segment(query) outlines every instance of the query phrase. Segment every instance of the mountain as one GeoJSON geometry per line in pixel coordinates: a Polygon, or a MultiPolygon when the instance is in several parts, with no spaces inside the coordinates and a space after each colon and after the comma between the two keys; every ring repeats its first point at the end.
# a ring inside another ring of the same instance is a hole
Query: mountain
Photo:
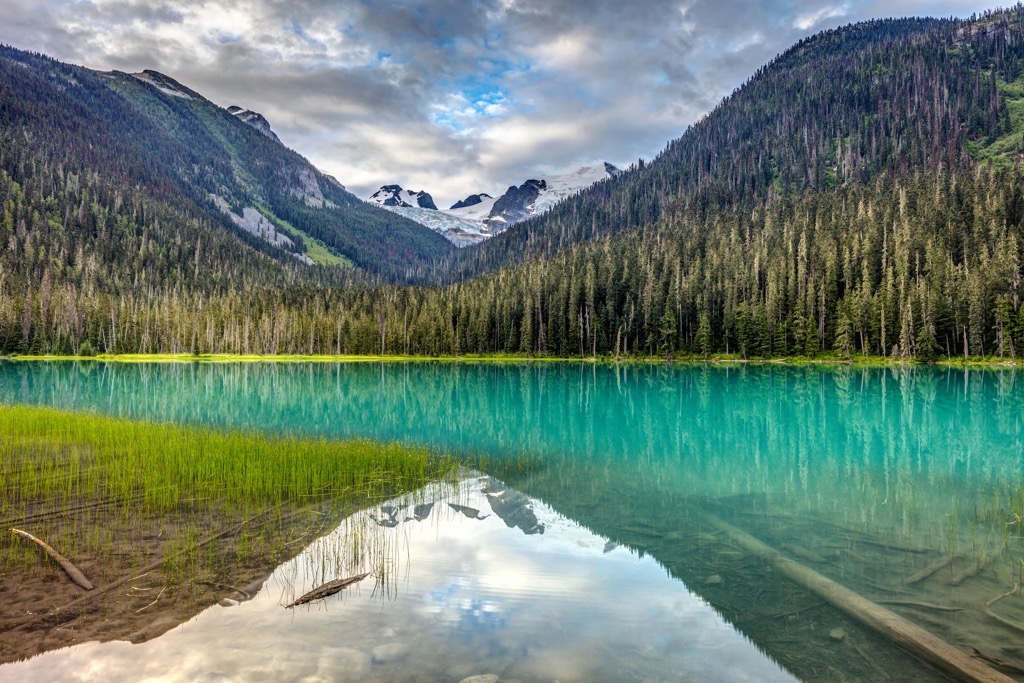
{"type": "MultiPolygon", "coordinates": [[[[168,80],[147,83],[127,74],[97,74],[15,51],[0,59],[0,242],[0,352],[95,350],[445,354],[485,353],[740,358],[881,356],[906,360],[987,356],[1014,360],[1024,343],[1024,10],[1020,6],[963,20],[908,19],[865,22],[808,37],[765,66],[657,156],[581,190],[479,244],[457,250],[437,233],[362,201],[363,216],[415,228],[364,269],[403,285],[350,276],[354,269],[311,269],[294,258],[308,242],[298,231],[287,233],[298,253],[267,243],[303,218],[303,235],[322,217],[325,238],[348,197],[336,184],[310,170],[323,199],[299,180],[302,163],[252,127],[168,80]],[[209,195],[220,197],[238,219],[255,218],[255,236],[236,226],[209,195]],[[277,227],[272,232],[248,207],[277,227]]],[[[500,197],[445,211],[398,205],[388,210],[454,217],[469,211],[480,222],[493,214],[500,197]]],[[[535,210],[554,183],[549,176],[515,188],[535,210]]],[[[387,222],[359,234],[360,252],[387,233],[387,222]]]]}
{"type": "Polygon", "coordinates": [[[434,290],[423,307],[457,310],[456,321],[478,321],[457,344],[460,349],[564,355],[721,353],[752,357],[837,353],[925,359],[987,355],[1011,359],[1024,348],[1024,105],[1024,10],[1019,6],[965,20],[910,19],[869,21],[806,38],[768,64],[650,162],[638,162],[613,181],[595,184],[537,217],[519,223],[487,242],[457,252],[432,270],[435,277],[452,285],[434,290]]]}
{"type": "Polygon", "coordinates": [[[438,210],[428,193],[403,190],[398,184],[383,186],[366,201],[392,210],[409,219],[420,223],[442,234],[458,247],[478,244],[506,230],[509,226],[548,211],[559,202],[602,180],[618,177],[622,172],[611,163],[582,167],[571,173],[526,180],[521,186],[511,186],[500,197],[493,197],[485,193],[472,194],[445,210],[438,210]]]}
{"type": "Polygon", "coordinates": [[[488,199],[493,198],[484,192],[479,194],[473,194],[464,199],[457,202],[450,207],[451,210],[466,208],[477,205],[488,199]]]}
{"type": "Polygon", "coordinates": [[[499,234],[511,225],[545,213],[561,201],[603,180],[616,178],[623,174],[621,170],[607,162],[602,164],[582,167],[568,174],[547,176],[536,179],[529,179],[519,186],[512,186],[493,203],[490,211],[484,221],[493,234],[499,234]]]}
{"type": "Polygon", "coordinates": [[[699,209],[702,216],[754,206],[809,190],[825,191],[865,183],[885,173],[902,175],[925,169],[959,169],[992,156],[1012,160],[1019,129],[1014,129],[1015,113],[1007,102],[1017,100],[1019,10],[987,15],[971,21],[927,19],[874,20],[832,30],[804,39],[763,67],[650,162],[639,161],[613,182],[592,186],[548,212],[471,251],[459,250],[432,272],[455,281],[531,258],[554,254],[569,246],[655,223],[674,214],[684,205],[699,209]],[[996,60],[986,64],[983,54],[996,60]]]}
{"type": "Polygon", "coordinates": [[[281,141],[271,127],[269,122],[262,114],[234,105],[227,107],[227,111],[237,117],[244,122],[252,126],[274,141],[280,143],[281,141]]]}
{"type": "MultiPolygon", "coordinates": [[[[71,213],[101,215],[114,224],[123,221],[130,233],[163,240],[168,223],[178,228],[168,237],[174,243],[154,245],[159,249],[192,250],[231,237],[238,246],[224,246],[229,251],[253,249],[283,264],[352,265],[365,272],[397,278],[452,249],[448,243],[420,225],[364,204],[293,151],[280,144],[262,117],[246,110],[226,111],[174,79],[157,71],[100,73],[10,48],[0,48],[0,125],[9,179],[25,187],[37,177],[59,179],[41,187],[33,202],[52,201],[57,208],[76,202],[71,213]],[[125,202],[128,196],[153,207],[145,213],[125,202]],[[153,216],[164,213],[159,229],[153,216]],[[61,187],[70,183],[74,190],[68,193],[61,187]]],[[[77,235],[82,227],[54,214],[63,234],[46,233],[45,240],[65,239],[88,260],[95,235],[77,235]]],[[[127,267],[123,249],[102,256],[115,271],[127,267]]],[[[245,257],[234,262],[265,263],[261,259],[245,257]]],[[[37,245],[44,236],[30,230],[37,245]]]]}
{"type": "Polygon", "coordinates": [[[434,210],[438,210],[430,194],[424,191],[405,190],[399,185],[387,185],[382,187],[366,201],[385,207],[413,207],[434,210]]]}

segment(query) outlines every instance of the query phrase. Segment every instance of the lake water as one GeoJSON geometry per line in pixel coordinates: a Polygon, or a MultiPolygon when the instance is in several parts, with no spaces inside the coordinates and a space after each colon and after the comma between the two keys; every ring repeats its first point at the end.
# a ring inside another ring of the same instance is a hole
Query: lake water
{"type": "Polygon", "coordinates": [[[355,515],[275,572],[253,599],[232,607],[215,607],[147,644],[88,644],[0,667],[1,680],[51,680],[54,672],[78,671],[82,680],[147,677],[180,680],[458,680],[476,674],[497,674],[502,681],[687,680],[943,680],[939,673],[781,575],[773,563],[753,557],[732,530],[752,535],[788,557],[922,626],[956,647],[1021,665],[1024,652],[1024,601],[1018,592],[985,606],[1012,588],[1024,569],[1022,480],[1024,388],[1013,371],[774,366],[598,366],[587,364],[208,364],[0,363],[0,402],[45,404],[125,416],[269,431],[410,441],[487,459],[454,490],[436,487],[355,515]],[[390,562],[387,581],[368,582],[318,604],[287,611],[281,606],[318,583],[358,566],[346,541],[355,529],[370,530],[390,562]]]}

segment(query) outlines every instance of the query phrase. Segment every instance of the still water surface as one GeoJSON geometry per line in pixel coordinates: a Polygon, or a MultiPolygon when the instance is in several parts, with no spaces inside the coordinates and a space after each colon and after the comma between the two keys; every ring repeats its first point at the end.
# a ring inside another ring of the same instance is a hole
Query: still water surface
{"type": "Polygon", "coordinates": [[[1024,624],[1024,599],[1015,593],[985,613],[985,601],[1010,590],[1024,568],[1022,478],[1024,390],[1013,371],[839,368],[446,364],[224,365],[13,364],[0,364],[0,402],[46,404],[126,416],[270,431],[404,440],[527,466],[499,467],[503,482],[473,474],[456,491],[436,490],[357,515],[274,574],[254,600],[229,608],[216,607],[151,643],[87,645],[0,668],[0,680],[43,679],[71,661],[89,661],[99,673],[151,661],[163,677],[171,653],[190,652],[190,658],[174,660],[181,679],[305,679],[398,680],[453,680],[489,672],[513,680],[942,680],[940,675],[754,559],[707,520],[719,517],[811,568],[914,621],[967,652],[972,647],[1010,662],[1024,663],[1024,635],[1005,622],[1024,624]],[[324,578],[325,553],[338,560],[347,528],[369,524],[393,552],[394,582],[366,586],[313,607],[286,613],[280,606],[324,578]],[[432,503],[430,515],[409,512],[432,503]]]}

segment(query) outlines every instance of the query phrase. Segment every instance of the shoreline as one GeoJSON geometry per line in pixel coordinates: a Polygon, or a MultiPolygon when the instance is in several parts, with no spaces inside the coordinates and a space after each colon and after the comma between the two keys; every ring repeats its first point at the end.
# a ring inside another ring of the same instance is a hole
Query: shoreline
{"type": "Polygon", "coordinates": [[[133,363],[330,363],[421,363],[425,362],[514,364],[533,363],[576,363],[600,365],[750,365],[886,367],[922,367],[933,366],[951,368],[1014,368],[1024,365],[1024,359],[988,357],[956,358],[941,358],[930,361],[915,359],[908,360],[869,356],[854,356],[848,359],[826,355],[811,358],[803,356],[768,358],[744,358],[721,354],[706,357],[686,356],[667,358],[659,356],[635,356],[614,358],[610,356],[589,357],[532,356],[513,354],[422,355],[382,354],[363,355],[355,354],[328,355],[288,354],[224,354],[159,353],[155,354],[99,354],[88,356],[62,355],[20,355],[0,356],[0,362],[88,362],[133,363]]]}

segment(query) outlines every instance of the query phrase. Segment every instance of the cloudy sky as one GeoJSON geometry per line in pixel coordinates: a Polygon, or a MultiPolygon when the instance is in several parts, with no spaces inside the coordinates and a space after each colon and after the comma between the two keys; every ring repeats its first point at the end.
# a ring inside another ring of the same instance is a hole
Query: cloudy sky
{"type": "Polygon", "coordinates": [[[802,37],[821,30],[872,17],[919,15],[966,16],[992,6],[972,0],[848,0],[834,4],[800,0],[430,0],[383,2],[375,0],[236,0],[232,1],[154,0],[1,0],[0,42],[90,67],[134,72],[149,68],[164,72],[223,106],[237,104],[264,113],[281,139],[364,198],[381,184],[398,182],[408,189],[426,189],[444,207],[472,192],[499,192],[532,176],[574,169],[583,163],[607,160],[622,166],[641,157],[650,158],[764,63],[802,37]]]}

